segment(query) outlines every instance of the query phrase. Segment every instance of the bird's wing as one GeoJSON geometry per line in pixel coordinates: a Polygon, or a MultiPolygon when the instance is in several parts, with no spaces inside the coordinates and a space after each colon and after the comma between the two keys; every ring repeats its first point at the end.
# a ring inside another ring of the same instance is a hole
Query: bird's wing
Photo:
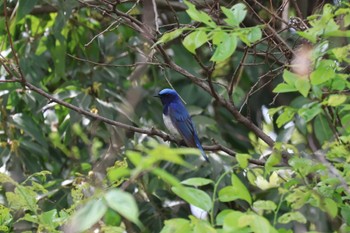
{"type": "Polygon", "coordinates": [[[209,160],[202,147],[196,132],[191,118],[185,107],[182,103],[172,103],[170,107],[169,105],[169,110],[168,114],[174,126],[180,134],[184,140],[187,146],[192,147],[197,147],[201,152],[206,161],[210,161],[209,160]]]}
{"type": "Polygon", "coordinates": [[[195,140],[195,136],[196,134],[194,126],[188,112],[182,103],[172,103],[169,107],[169,112],[168,114],[174,126],[178,131],[184,140],[187,145],[191,147],[197,147],[195,140]]]}

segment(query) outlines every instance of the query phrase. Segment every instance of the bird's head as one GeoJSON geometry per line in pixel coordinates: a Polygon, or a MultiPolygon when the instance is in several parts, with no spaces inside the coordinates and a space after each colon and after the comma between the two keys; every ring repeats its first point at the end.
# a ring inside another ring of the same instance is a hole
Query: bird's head
{"type": "Polygon", "coordinates": [[[160,98],[163,105],[165,105],[171,103],[171,102],[179,100],[179,97],[176,91],[172,89],[165,89],[161,90],[158,94],[159,99],[160,98]]]}

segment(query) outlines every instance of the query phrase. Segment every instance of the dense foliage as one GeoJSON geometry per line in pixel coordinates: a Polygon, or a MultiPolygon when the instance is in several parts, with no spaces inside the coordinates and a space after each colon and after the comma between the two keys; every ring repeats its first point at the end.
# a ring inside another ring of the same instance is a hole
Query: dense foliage
{"type": "Polygon", "coordinates": [[[1,165],[0,232],[11,232],[172,232],[350,232],[350,156],[349,71],[350,5],[345,1],[248,1],[183,1],[46,0],[6,0],[1,2],[0,25],[0,97],[1,107],[0,143],[1,165]],[[189,110],[210,162],[203,161],[197,149],[183,147],[183,143],[168,135],[162,120],[162,107],[159,99],[153,97],[160,89],[168,87],[176,89],[189,110]]]}

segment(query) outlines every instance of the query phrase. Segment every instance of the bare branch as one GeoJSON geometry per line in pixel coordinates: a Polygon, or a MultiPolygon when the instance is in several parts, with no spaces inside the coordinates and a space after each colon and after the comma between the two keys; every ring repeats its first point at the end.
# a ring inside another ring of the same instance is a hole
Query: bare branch
{"type": "Polygon", "coordinates": [[[232,76],[230,84],[228,90],[228,94],[232,99],[232,95],[234,88],[238,83],[243,71],[244,66],[243,65],[247,57],[248,48],[247,47],[244,51],[243,56],[240,62],[233,75],[232,76]]]}
{"type": "Polygon", "coordinates": [[[10,47],[13,54],[14,60],[15,58],[15,63],[18,68],[18,69],[20,76],[21,80],[22,78],[22,82],[23,84],[25,82],[25,78],[20,68],[19,64],[19,60],[16,53],[15,49],[14,49],[12,37],[10,33],[8,18],[7,11],[7,1],[4,1],[4,9],[5,25],[7,34],[9,41],[10,47]]]}

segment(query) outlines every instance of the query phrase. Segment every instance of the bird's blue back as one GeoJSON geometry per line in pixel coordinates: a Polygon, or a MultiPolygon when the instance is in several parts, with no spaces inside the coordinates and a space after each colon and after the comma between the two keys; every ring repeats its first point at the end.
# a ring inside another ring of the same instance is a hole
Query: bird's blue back
{"type": "Polygon", "coordinates": [[[179,134],[185,142],[187,146],[193,147],[197,147],[201,152],[204,158],[209,162],[208,158],[203,149],[200,142],[196,131],[194,125],[188,112],[178,95],[177,92],[171,89],[163,89],[158,95],[162,101],[163,107],[163,118],[167,128],[168,128],[171,133],[175,135],[179,134]],[[173,132],[175,130],[178,132],[173,132]]]}

